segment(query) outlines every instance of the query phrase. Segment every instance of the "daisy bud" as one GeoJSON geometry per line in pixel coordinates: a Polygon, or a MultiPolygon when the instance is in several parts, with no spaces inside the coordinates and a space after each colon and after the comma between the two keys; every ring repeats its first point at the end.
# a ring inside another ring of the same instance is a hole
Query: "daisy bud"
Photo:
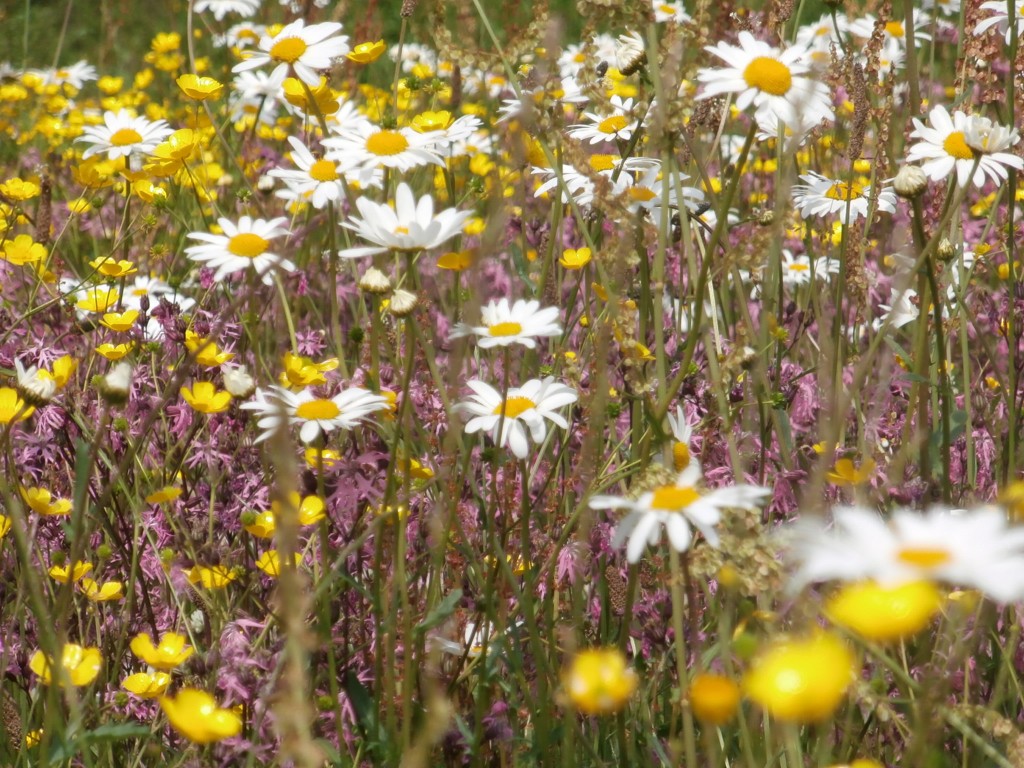
{"type": "Polygon", "coordinates": [[[956,248],[948,238],[943,237],[937,247],[936,255],[942,262],[950,262],[956,255],[956,248]]]}
{"type": "Polygon", "coordinates": [[[409,315],[414,311],[418,304],[418,298],[415,294],[403,289],[400,289],[395,291],[391,298],[388,310],[397,317],[405,317],[409,315]]]}
{"type": "Polygon", "coordinates": [[[364,272],[359,282],[359,288],[366,293],[375,294],[388,294],[392,289],[392,285],[389,277],[377,268],[371,267],[364,272]]]}
{"type": "Polygon", "coordinates": [[[99,380],[98,387],[101,395],[111,406],[125,403],[128,399],[131,387],[133,370],[131,364],[123,361],[113,366],[111,370],[99,380]]]}
{"type": "Polygon", "coordinates": [[[917,166],[905,165],[899,171],[893,181],[893,187],[897,195],[906,199],[911,199],[915,198],[925,191],[928,183],[928,179],[924,172],[917,166]]]}
{"type": "Polygon", "coordinates": [[[224,364],[222,367],[222,377],[225,390],[231,394],[234,398],[243,399],[247,399],[255,392],[256,386],[254,379],[248,372],[245,366],[233,366],[224,364]]]}
{"type": "Polygon", "coordinates": [[[771,226],[774,222],[775,217],[774,211],[767,209],[758,214],[757,219],[757,223],[761,226],[771,226]]]}

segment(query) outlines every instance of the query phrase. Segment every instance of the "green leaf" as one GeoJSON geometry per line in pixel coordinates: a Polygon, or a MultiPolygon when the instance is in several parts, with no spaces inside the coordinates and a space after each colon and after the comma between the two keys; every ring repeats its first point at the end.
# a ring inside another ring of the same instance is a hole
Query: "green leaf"
{"type": "Polygon", "coordinates": [[[462,589],[455,589],[441,600],[416,627],[416,631],[422,633],[427,631],[439,625],[453,614],[463,595],[462,589]]]}

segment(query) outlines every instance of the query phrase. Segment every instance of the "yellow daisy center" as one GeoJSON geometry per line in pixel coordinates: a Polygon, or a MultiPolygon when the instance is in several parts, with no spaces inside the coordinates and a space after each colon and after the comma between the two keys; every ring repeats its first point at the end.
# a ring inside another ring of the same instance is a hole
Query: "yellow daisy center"
{"type": "Polygon", "coordinates": [[[691,456],[689,447],[686,442],[677,441],[673,447],[673,462],[675,470],[679,472],[686,468],[690,464],[691,456]]]}
{"type": "Polygon", "coordinates": [[[614,134],[626,127],[628,121],[626,117],[621,115],[614,115],[603,120],[597,125],[597,129],[601,132],[607,134],[614,134]]]}
{"type": "Polygon", "coordinates": [[[830,199],[846,201],[862,197],[863,195],[863,188],[855,183],[850,185],[840,182],[836,182],[825,192],[825,196],[830,199]]]}
{"type": "Polygon", "coordinates": [[[337,180],[338,176],[335,164],[329,160],[325,159],[320,159],[313,163],[309,170],[309,174],[312,179],[321,182],[328,182],[337,180]]]}
{"type": "Polygon", "coordinates": [[[141,134],[132,128],[122,128],[113,134],[110,138],[110,144],[113,146],[126,146],[139,143],[143,140],[141,134]]]}
{"type": "Polygon", "coordinates": [[[300,404],[296,409],[296,416],[301,419],[312,420],[330,419],[335,418],[340,415],[341,411],[335,402],[329,399],[316,399],[300,404]]]}
{"type": "Polygon", "coordinates": [[[522,325],[516,322],[503,322],[490,325],[488,329],[490,336],[496,337],[514,336],[522,332],[522,325]]]}
{"type": "Polygon", "coordinates": [[[371,135],[366,141],[366,148],[370,153],[380,156],[390,156],[399,154],[404,151],[409,147],[409,141],[399,132],[391,130],[381,130],[371,135]]]}
{"type": "Polygon", "coordinates": [[[885,32],[890,36],[896,38],[904,38],[904,26],[899,22],[891,21],[885,24],[885,32]]]}
{"type": "Polygon", "coordinates": [[[785,95],[790,89],[792,84],[792,75],[790,69],[783,63],[775,59],[761,56],[753,59],[744,70],[743,77],[747,85],[775,96],[785,95]]]}
{"type": "Polygon", "coordinates": [[[608,171],[613,170],[616,158],[614,155],[606,154],[597,154],[590,157],[589,160],[591,167],[595,172],[608,171]]]}
{"type": "Polygon", "coordinates": [[[646,187],[640,186],[634,186],[629,188],[628,195],[632,200],[639,202],[646,202],[656,197],[656,193],[652,190],[646,187]]]}
{"type": "Polygon", "coordinates": [[[253,233],[240,233],[230,238],[228,242],[227,248],[230,253],[237,256],[253,259],[265,252],[269,244],[267,240],[253,233]]]}
{"type": "Polygon", "coordinates": [[[939,548],[917,547],[907,547],[898,551],[897,558],[902,563],[923,568],[934,568],[946,564],[952,560],[952,556],[948,550],[939,548]]]}
{"type": "Polygon", "coordinates": [[[805,272],[809,270],[809,265],[802,263],[794,263],[787,266],[790,271],[805,272]]]}
{"type": "Polygon", "coordinates": [[[955,131],[949,134],[943,142],[943,149],[951,156],[957,159],[969,160],[973,160],[975,155],[974,151],[967,144],[963,132],[955,131]]]}
{"type": "Polygon", "coordinates": [[[512,419],[519,417],[521,414],[536,407],[536,403],[527,397],[515,396],[507,399],[504,403],[496,406],[492,413],[499,416],[502,414],[503,406],[504,405],[505,418],[512,419]]]}
{"type": "Polygon", "coordinates": [[[301,57],[307,50],[307,44],[301,38],[293,37],[289,37],[278,41],[271,47],[269,54],[272,59],[288,63],[293,63],[301,57]]]}
{"type": "Polygon", "coordinates": [[[685,486],[666,485],[654,489],[651,507],[668,511],[679,511],[688,506],[701,497],[693,487],[685,486]]]}

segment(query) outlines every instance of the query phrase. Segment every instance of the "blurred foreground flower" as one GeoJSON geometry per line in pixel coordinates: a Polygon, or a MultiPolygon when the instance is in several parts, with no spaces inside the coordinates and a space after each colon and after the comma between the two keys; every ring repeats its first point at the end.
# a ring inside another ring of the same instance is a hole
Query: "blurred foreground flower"
{"type": "Polygon", "coordinates": [[[129,676],[122,681],[122,687],[138,697],[145,699],[151,699],[162,695],[168,687],[171,681],[170,675],[164,672],[138,673],[129,676]]]}
{"type": "Polygon", "coordinates": [[[175,669],[190,657],[194,651],[193,647],[186,645],[186,638],[176,633],[168,632],[161,636],[158,644],[154,645],[152,638],[146,633],[141,633],[131,640],[130,648],[135,655],[150,666],[162,671],[169,671],[175,669]]]}
{"type": "MultiPolygon", "coordinates": [[[[61,664],[67,674],[67,678],[58,678],[58,683],[63,686],[69,682],[73,686],[78,687],[87,685],[96,678],[102,665],[99,647],[84,647],[71,643],[67,643],[63,646],[61,664]]],[[[43,683],[48,685],[53,682],[51,671],[51,661],[41,650],[37,650],[32,656],[29,662],[29,668],[40,677],[43,683]]]]}
{"type": "Polygon", "coordinates": [[[216,700],[208,693],[194,689],[187,688],[178,692],[176,698],[163,697],[158,700],[172,727],[183,736],[194,743],[207,744],[237,735],[241,731],[242,723],[241,719],[234,711],[218,707],[216,700]]]}
{"type": "Polygon", "coordinates": [[[740,700],[741,694],[739,685],[729,677],[707,673],[702,673],[694,676],[689,687],[688,696],[694,715],[701,723],[717,726],[724,725],[734,718],[740,700]]]}
{"type": "Polygon", "coordinates": [[[744,689],[747,696],[774,717],[780,720],[802,723],[818,722],[830,716],[839,705],[854,676],[854,658],[848,647],[836,635],[821,632],[801,640],[786,639],[776,642],[757,658],[744,680],[744,689]]]}
{"type": "Polygon", "coordinates": [[[577,654],[563,674],[563,684],[573,707],[586,715],[601,715],[612,714],[622,709],[637,688],[638,680],[635,671],[629,666],[625,657],[617,648],[583,650],[577,654]]]}
{"type": "Polygon", "coordinates": [[[870,640],[881,642],[894,641],[912,636],[925,628],[940,609],[942,602],[941,594],[931,582],[917,581],[895,586],[883,586],[873,582],[864,582],[844,586],[825,603],[825,614],[834,623],[870,640]]]}

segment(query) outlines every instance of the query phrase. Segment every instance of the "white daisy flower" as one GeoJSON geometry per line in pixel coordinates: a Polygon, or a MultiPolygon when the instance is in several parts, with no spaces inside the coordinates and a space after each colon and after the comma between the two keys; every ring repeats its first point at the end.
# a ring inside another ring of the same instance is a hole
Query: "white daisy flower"
{"type": "Polygon", "coordinates": [[[828,527],[819,519],[802,519],[793,526],[786,537],[789,557],[798,566],[791,583],[794,590],[811,583],[833,580],[850,581],[874,580],[886,586],[924,580],[977,589],[998,602],[1013,602],[1024,598],[1024,528],[1008,526],[1005,511],[989,506],[970,511],[933,508],[924,513],[898,508],[887,522],[874,510],[861,507],[841,507],[833,511],[834,527],[828,527]]]}
{"type": "Polygon", "coordinates": [[[909,162],[923,161],[920,168],[934,181],[944,180],[955,170],[959,186],[963,187],[970,183],[981,188],[989,178],[997,185],[1008,179],[1008,167],[1019,171],[1024,169],[1024,160],[1003,150],[1015,145],[1019,139],[1016,130],[994,125],[986,118],[967,114],[958,110],[951,116],[943,106],[936,106],[929,113],[929,126],[914,118],[915,129],[909,136],[920,140],[908,150],[907,158],[909,162]]]}
{"type": "Polygon", "coordinates": [[[334,160],[326,158],[317,159],[307,147],[295,137],[289,137],[288,141],[292,148],[291,158],[296,167],[295,170],[279,168],[269,171],[267,175],[283,181],[287,188],[274,193],[280,198],[308,202],[316,209],[323,209],[328,203],[341,199],[344,193],[339,166],[334,160]]]}
{"type": "Polygon", "coordinates": [[[261,0],[196,0],[193,10],[197,13],[210,12],[217,21],[222,21],[227,14],[237,14],[243,17],[253,16],[260,8],[261,0]]]}
{"type": "Polygon", "coordinates": [[[605,115],[592,112],[585,112],[584,116],[590,122],[573,125],[566,129],[567,134],[575,139],[593,144],[614,140],[629,141],[633,134],[639,128],[640,122],[633,114],[635,107],[634,100],[630,98],[623,100],[617,96],[612,96],[609,104],[610,114],[605,115]]]}
{"type": "Polygon", "coordinates": [[[31,366],[26,369],[19,359],[14,360],[16,374],[15,381],[16,389],[24,401],[29,405],[36,407],[40,407],[50,402],[57,392],[57,385],[55,380],[35,366],[31,366]]]}
{"type": "Polygon", "coordinates": [[[832,51],[839,58],[843,58],[843,38],[849,30],[849,23],[845,14],[837,13],[834,22],[831,14],[825,14],[816,22],[802,26],[797,32],[794,45],[807,50],[813,63],[817,65],[826,65],[831,61],[832,51]]]}
{"type": "MultiPolygon", "coordinates": [[[[892,46],[905,50],[907,33],[906,27],[902,19],[891,19],[883,25],[883,47],[892,46]]],[[[869,14],[848,23],[848,31],[859,38],[868,39],[873,36],[876,20],[875,16],[869,14]]],[[[930,16],[915,8],[913,12],[913,31],[915,43],[919,44],[931,40],[931,35],[926,31],[931,22],[930,16]]]]}
{"type": "Polygon", "coordinates": [[[791,126],[800,122],[802,112],[817,117],[814,122],[833,118],[828,90],[824,84],[805,76],[810,70],[807,50],[795,46],[782,50],[755,39],[751,33],[744,31],[739,34],[739,47],[724,42],[705,48],[728,65],[723,68],[705,68],[698,73],[698,79],[705,86],[698,98],[703,99],[735,92],[737,109],[744,110],[752,105],[757,108],[767,104],[784,123],[791,126]]]}
{"type": "Polygon", "coordinates": [[[81,90],[86,82],[98,80],[98,73],[94,66],[82,60],[71,65],[53,69],[31,70],[32,73],[38,75],[41,79],[43,84],[49,86],[53,85],[60,86],[68,85],[77,90],[81,90]]]}
{"type": "Polygon", "coordinates": [[[269,250],[273,239],[291,234],[284,225],[288,220],[283,216],[271,220],[255,219],[243,215],[236,224],[225,217],[217,220],[223,234],[193,232],[187,236],[203,244],[187,247],[185,251],[189,258],[216,270],[215,280],[221,280],[226,276],[252,267],[266,285],[272,284],[271,269],[295,270],[295,266],[292,262],[269,250]]]}
{"type": "MultiPolygon", "coordinates": [[[[833,180],[813,171],[799,176],[806,184],[794,186],[792,190],[793,199],[803,218],[811,216],[826,216],[836,214],[845,226],[858,219],[867,217],[872,190],[870,186],[833,180]]],[[[895,192],[889,186],[879,190],[876,211],[895,212],[896,200],[895,192]]]]}
{"type": "MultiPolygon", "coordinates": [[[[960,0],[921,0],[921,8],[928,11],[935,10],[939,15],[946,16],[958,16],[960,12],[961,4],[960,0]]],[[[1005,10],[1005,3],[1003,7],[1005,10]]]]}
{"type": "Polygon", "coordinates": [[[367,420],[372,414],[390,407],[386,398],[359,387],[355,387],[344,390],[331,398],[318,398],[309,388],[296,392],[273,384],[267,389],[257,389],[254,400],[241,405],[241,409],[253,411],[259,415],[257,426],[264,432],[254,441],[258,443],[267,440],[280,428],[301,425],[299,435],[301,441],[308,444],[313,441],[322,433],[328,433],[337,429],[351,429],[367,420]]]}
{"type": "MultiPolygon", "coordinates": [[[[980,4],[980,9],[993,12],[992,14],[978,23],[974,31],[974,35],[981,35],[991,28],[996,27],[1000,34],[1004,34],[1006,45],[1010,45],[1012,40],[1012,33],[1009,26],[1009,7],[1006,0],[988,0],[980,4]]],[[[1015,9],[1015,24],[1017,28],[1018,39],[1024,38],[1024,3],[1017,2],[1015,9]]]]}
{"type": "Polygon", "coordinates": [[[546,421],[550,421],[564,429],[568,428],[568,421],[556,411],[578,400],[577,393],[571,388],[554,380],[553,376],[542,379],[533,379],[518,387],[508,388],[507,397],[503,400],[501,393],[482,381],[476,379],[468,381],[467,386],[475,392],[468,400],[458,404],[458,409],[472,416],[465,426],[465,431],[470,434],[480,431],[488,431],[493,441],[501,447],[507,446],[518,459],[526,459],[529,453],[528,434],[537,445],[543,442],[547,433],[546,421]]]}
{"type": "Polygon", "coordinates": [[[354,121],[339,128],[335,134],[323,140],[323,146],[328,150],[328,157],[342,161],[356,173],[369,179],[380,167],[393,168],[400,172],[406,172],[416,167],[428,164],[443,165],[443,161],[435,149],[429,137],[410,128],[384,129],[368,121],[362,122],[354,121]]]}
{"type": "Polygon", "coordinates": [[[250,21],[242,21],[232,26],[222,35],[218,35],[213,38],[214,45],[218,47],[228,47],[242,50],[258,44],[267,31],[266,25],[250,21]]]}
{"type": "Polygon", "coordinates": [[[677,552],[686,552],[691,545],[694,527],[701,532],[710,545],[718,547],[719,538],[715,528],[720,520],[722,510],[732,508],[756,509],[770,494],[769,489],[743,484],[709,490],[698,488],[702,475],[699,463],[693,458],[679,474],[673,484],[660,486],[644,493],[634,500],[611,496],[595,496],[589,501],[592,509],[626,508],[630,511],[617,527],[612,540],[612,547],[619,547],[626,541],[627,562],[636,563],[648,545],[654,546],[660,543],[662,528],[666,529],[670,544],[677,552]]]}
{"type": "Polygon", "coordinates": [[[892,331],[918,319],[920,312],[918,305],[919,301],[917,292],[909,287],[901,289],[894,287],[890,289],[890,305],[880,304],[879,309],[883,310],[883,314],[873,322],[873,329],[878,330],[889,319],[888,326],[892,331]]]}
{"type": "Polygon", "coordinates": [[[561,197],[563,202],[568,203],[572,198],[579,206],[591,205],[596,189],[591,174],[602,177],[608,180],[610,197],[615,197],[625,192],[634,180],[631,174],[636,172],[640,173],[659,166],[659,161],[650,158],[632,157],[621,160],[615,155],[598,154],[590,157],[590,175],[580,171],[571,165],[563,165],[561,169],[561,185],[557,174],[551,168],[533,167],[532,174],[549,177],[534,190],[534,196],[539,197],[560,186],[562,190],[561,197]]]}
{"type": "Polygon", "coordinates": [[[426,138],[428,146],[440,152],[447,157],[453,157],[468,153],[465,148],[471,137],[478,133],[483,124],[479,118],[473,115],[462,115],[446,126],[420,132],[426,138]]]}
{"type": "Polygon", "coordinates": [[[126,109],[122,108],[116,113],[109,111],[104,112],[104,125],[84,127],[83,134],[76,141],[90,144],[83,154],[83,160],[103,151],[112,160],[133,155],[150,155],[157,145],[173,132],[164,119],[152,121],[142,117],[135,117],[126,109]]]}
{"type": "MultiPolygon", "coordinates": [[[[627,209],[631,214],[643,210],[649,211],[664,206],[664,193],[667,185],[667,203],[669,209],[679,209],[679,202],[677,192],[672,178],[663,174],[660,162],[655,161],[653,166],[645,170],[621,174],[628,186],[625,191],[627,202],[627,209]]],[[[689,178],[687,174],[679,172],[679,178],[684,206],[691,212],[697,211],[705,201],[705,195],[699,188],[682,185],[682,182],[689,178]]]]}
{"type": "Polygon", "coordinates": [[[368,247],[358,247],[341,250],[338,255],[345,258],[356,258],[390,251],[415,251],[432,249],[460,233],[467,219],[472,215],[472,211],[461,212],[452,207],[434,215],[434,200],[428,193],[417,201],[408,185],[403,182],[397,187],[394,208],[385,203],[375,203],[365,197],[356,198],[356,205],[363,218],[351,218],[341,225],[355,232],[363,239],[376,245],[368,247]]]}
{"type": "Polygon", "coordinates": [[[671,2],[666,2],[666,0],[652,0],[652,7],[655,21],[660,23],[669,22],[673,22],[679,24],[684,24],[692,19],[686,12],[682,3],[678,0],[671,2]]]}
{"type": "Polygon", "coordinates": [[[349,53],[348,37],[336,34],[341,31],[341,24],[334,22],[306,25],[301,18],[287,25],[275,36],[265,35],[261,38],[258,51],[250,52],[245,60],[234,66],[232,72],[241,72],[276,63],[275,74],[286,73],[290,67],[298,78],[312,87],[320,83],[320,71],[330,69],[334,60],[349,53]]]}
{"type": "Polygon", "coordinates": [[[675,413],[667,415],[667,419],[674,442],[672,446],[673,462],[673,467],[676,472],[681,472],[692,463],[692,439],[693,427],[686,418],[682,406],[677,405],[675,413]]]}
{"type": "Polygon", "coordinates": [[[451,339],[473,335],[479,336],[477,343],[481,348],[504,347],[517,343],[531,349],[536,347],[535,337],[552,337],[560,335],[562,330],[559,320],[560,310],[556,307],[547,307],[542,309],[538,301],[517,300],[511,307],[507,298],[492,300],[481,308],[481,320],[484,325],[472,327],[465,323],[457,323],[451,334],[451,339]]]}

